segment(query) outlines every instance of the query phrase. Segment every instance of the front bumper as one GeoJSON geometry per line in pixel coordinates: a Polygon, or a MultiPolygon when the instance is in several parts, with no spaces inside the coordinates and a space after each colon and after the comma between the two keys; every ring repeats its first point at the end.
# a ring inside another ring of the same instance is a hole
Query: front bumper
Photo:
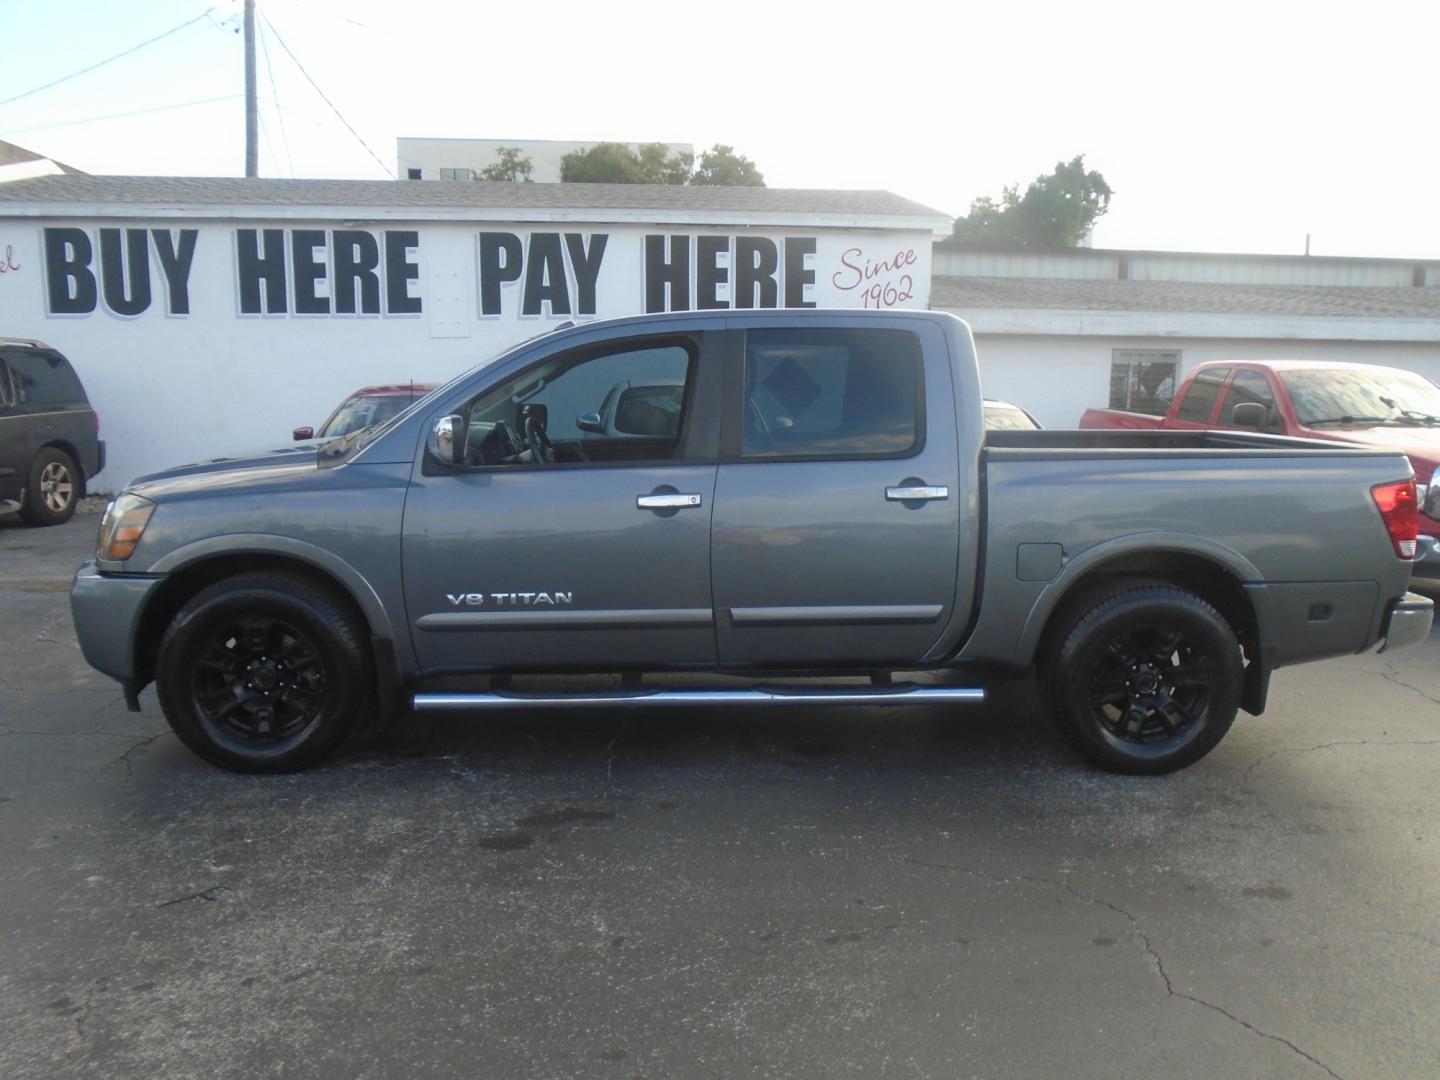
{"type": "Polygon", "coordinates": [[[1430,598],[1408,591],[1395,605],[1387,618],[1381,643],[1378,652],[1383,652],[1411,647],[1425,641],[1429,636],[1434,614],[1434,603],[1430,598]]]}
{"type": "Polygon", "coordinates": [[[91,560],[77,570],[70,593],[71,609],[77,637],[86,661],[94,668],[124,683],[135,680],[135,638],[141,612],[162,578],[145,576],[104,575],[91,560]]]}

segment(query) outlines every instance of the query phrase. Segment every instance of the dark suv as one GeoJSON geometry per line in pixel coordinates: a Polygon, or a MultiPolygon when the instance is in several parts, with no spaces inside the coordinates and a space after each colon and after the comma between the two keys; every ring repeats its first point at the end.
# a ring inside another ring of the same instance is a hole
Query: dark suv
{"type": "Polygon", "coordinates": [[[98,437],[99,421],[77,376],[66,358],[40,341],[0,337],[0,512],[19,510],[24,521],[39,525],[57,525],[69,520],[85,490],[86,481],[104,466],[104,443],[98,437]]]}

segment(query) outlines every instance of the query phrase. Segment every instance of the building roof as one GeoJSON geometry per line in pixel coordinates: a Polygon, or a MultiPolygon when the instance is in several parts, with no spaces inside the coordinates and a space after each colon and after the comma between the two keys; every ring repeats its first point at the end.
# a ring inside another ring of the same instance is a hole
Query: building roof
{"type": "Polygon", "coordinates": [[[1155,281],[1001,277],[934,276],[931,287],[931,307],[963,314],[971,310],[1047,310],[1123,312],[1164,312],[1314,316],[1440,318],[1440,287],[1368,286],[1305,286],[1155,281]]]}
{"type": "Polygon", "coordinates": [[[81,171],[28,149],[6,141],[0,140],[0,166],[4,166],[36,162],[50,162],[62,173],[74,175],[85,175],[81,171]]]}
{"type": "Polygon", "coordinates": [[[43,207],[62,214],[123,213],[127,208],[195,212],[199,216],[261,216],[266,209],[289,212],[275,215],[288,217],[318,209],[376,210],[373,216],[422,218],[443,217],[506,219],[653,221],[683,220],[701,224],[760,218],[784,224],[816,224],[936,229],[950,227],[948,215],[886,191],[621,184],[397,181],[145,176],[46,176],[0,184],[0,215],[43,207]]]}

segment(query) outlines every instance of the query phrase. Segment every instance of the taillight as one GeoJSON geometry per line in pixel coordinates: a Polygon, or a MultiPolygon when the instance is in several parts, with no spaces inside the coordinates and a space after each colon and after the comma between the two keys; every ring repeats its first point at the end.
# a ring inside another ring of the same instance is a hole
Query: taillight
{"type": "Polygon", "coordinates": [[[1408,560],[1414,560],[1419,529],[1417,493],[1414,478],[1399,482],[1379,484],[1372,487],[1372,495],[1398,556],[1408,560]]]}
{"type": "Polygon", "coordinates": [[[100,429],[100,419],[96,411],[92,410],[92,416],[96,432],[99,433],[100,429]]]}

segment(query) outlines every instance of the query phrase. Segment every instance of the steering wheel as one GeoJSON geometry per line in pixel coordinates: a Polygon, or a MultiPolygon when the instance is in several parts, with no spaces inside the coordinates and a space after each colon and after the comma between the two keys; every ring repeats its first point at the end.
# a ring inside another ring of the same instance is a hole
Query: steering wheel
{"type": "Polygon", "coordinates": [[[553,445],[549,439],[543,423],[532,413],[527,413],[523,419],[524,437],[534,463],[546,463],[553,462],[555,458],[553,445]]]}

